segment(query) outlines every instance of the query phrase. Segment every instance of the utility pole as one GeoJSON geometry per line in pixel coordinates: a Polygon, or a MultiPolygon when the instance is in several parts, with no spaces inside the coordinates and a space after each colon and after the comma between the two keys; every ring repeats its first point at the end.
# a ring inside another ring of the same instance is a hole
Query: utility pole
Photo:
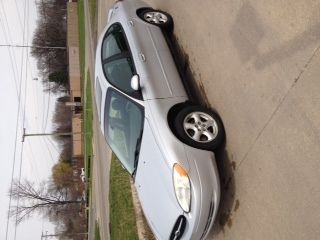
{"type": "Polygon", "coordinates": [[[26,134],[25,128],[23,129],[22,142],[24,142],[25,137],[36,136],[71,136],[77,134],[83,134],[83,132],[68,132],[52,133],[40,133],[26,134]]]}
{"type": "Polygon", "coordinates": [[[43,231],[41,235],[41,240],[44,238],[45,239],[47,239],[49,237],[56,237],[63,236],[68,237],[80,235],[88,235],[88,232],[80,233],[74,233],[66,234],[62,233],[52,234],[47,234],[48,231],[46,231],[46,234],[43,234],[43,231]]]}
{"type": "Polygon", "coordinates": [[[48,231],[47,230],[45,235],[42,231],[41,236],[41,240],[44,238],[45,238],[45,240],[47,239],[47,235],[48,231]]]}
{"type": "Polygon", "coordinates": [[[30,45],[26,45],[10,44],[0,44],[0,47],[11,47],[26,48],[30,48],[47,49],[61,49],[66,50],[67,48],[68,47],[56,46],[42,46],[30,45]]]}

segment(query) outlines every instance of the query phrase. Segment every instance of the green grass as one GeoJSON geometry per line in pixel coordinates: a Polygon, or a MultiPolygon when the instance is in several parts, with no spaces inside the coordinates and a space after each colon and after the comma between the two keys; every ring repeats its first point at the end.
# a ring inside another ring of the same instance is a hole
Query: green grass
{"type": "MultiPolygon", "coordinates": [[[[84,134],[84,160],[86,175],[87,179],[90,179],[92,154],[92,105],[91,83],[90,76],[89,72],[87,72],[87,81],[85,81],[85,23],[84,0],[78,0],[78,13],[79,35],[79,50],[80,64],[81,84],[83,104],[83,128],[84,134]]],[[[87,189],[89,189],[87,193],[87,199],[91,196],[90,192],[90,184],[87,189]]]]}
{"type": "Polygon", "coordinates": [[[93,153],[92,144],[92,135],[93,137],[92,126],[93,117],[92,110],[92,104],[91,83],[90,74],[88,70],[87,73],[87,78],[86,85],[84,90],[85,98],[84,96],[83,117],[83,130],[85,134],[84,135],[84,163],[86,174],[86,179],[88,179],[87,186],[87,199],[90,204],[91,198],[91,175],[92,157],[93,153]]]}
{"type": "Polygon", "coordinates": [[[95,240],[100,240],[101,239],[100,234],[99,225],[97,221],[96,220],[95,227],[95,240]]]}
{"type": "MultiPolygon", "coordinates": [[[[85,168],[87,180],[91,178],[92,154],[93,156],[92,141],[93,132],[92,127],[93,122],[92,103],[92,98],[91,83],[90,74],[88,70],[87,72],[87,76],[86,85],[84,91],[85,96],[84,99],[84,107],[83,111],[84,121],[83,121],[85,137],[84,135],[84,152],[85,168]]],[[[90,183],[88,186],[89,192],[88,190],[87,196],[89,195],[90,198],[86,198],[89,199],[91,198],[91,181],[89,181],[90,183]]]]}
{"type": "Polygon", "coordinates": [[[96,36],[97,26],[97,0],[89,0],[90,17],[92,30],[92,33],[95,37],[96,36]]]}
{"type": "Polygon", "coordinates": [[[92,147],[92,134],[93,136],[92,127],[93,116],[92,111],[92,102],[91,83],[89,71],[87,73],[87,79],[85,79],[85,44],[85,21],[84,0],[78,0],[78,17],[79,39],[79,52],[81,84],[83,104],[83,122],[82,128],[84,133],[83,138],[84,160],[86,179],[89,180],[86,186],[86,194],[87,204],[91,206],[91,195],[92,191],[91,186],[91,171],[93,150],[92,147]]]}
{"type": "Polygon", "coordinates": [[[111,239],[114,240],[123,239],[138,240],[138,237],[136,225],[136,219],[133,205],[131,189],[130,182],[130,177],[126,171],[122,167],[118,159],[113,154],[111,162],[110,179],[110,190],[109,194],[110,208],[110,221],[111,239]]]}
{"type": "MultiPolygon", "coordinates": [[[[84,143],[84,160],[86,175],[87,179],[90,179],[90,174],[92,150],[92,105],[91,86],[90,75],[87,71],[87,81],[85,81],[85,21],[84,8],[84,4],[83,0],[78,0],[78,13],[79,35],[79,50],[80,66],[81,84],[83,104],[83,121],[84,143]]],[[[90,196],[89,192],[87,192],[87,200],[89,195],[90,196]]],[[[90,190],[90,187],[86,188],[90,190]]]]}
{"type": "Polygon", "coordinates": [[[81,80],[81,84],[83,90],[83,86],[85,74],[85,19],[84,4],[83,0],[78,0],[78,18],[79,36],[79,48],[80,62],[81,80]]]}
{"type": "MultiPolygon", "coordinates": [[[[124,171],[121,165],[113,154],[111,165],[110,176],[110,190],[109,194],[110,206],[110,217],[111,239],[114,240],[123,239],[138,240],[138,237],[136,225],[136,219],[133,205],[130,181],[130,177],[127,172],[124,171]]],[[[80,66],[82,94],[84,102],[83,109],[83,131],[85,132],[84,137],[84,152],[85,166],[87,179],[90,179],[91,168],[92,164],[92,117],[92,105],[91,82],[89,72],[87,72],[87,78],[85,82],[85,27],[84,0],[78,0],[79,37],[80,66]]],[[[90,0],[89,3],[93,34],[95,34],[97,21],[96,17],[97,5],[96,0],[90,0]]],[[[100,240],[100,235],[99,226],[96,221],[95,228],[95,239],[100,240]]],[[[91,205],[91,182],[88,186],[87,197],[91,205]]]]}

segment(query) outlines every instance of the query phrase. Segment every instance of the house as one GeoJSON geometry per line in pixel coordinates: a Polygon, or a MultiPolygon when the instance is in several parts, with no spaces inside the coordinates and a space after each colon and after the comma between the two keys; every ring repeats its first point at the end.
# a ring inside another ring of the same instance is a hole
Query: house
{"type": "MultiPolygon", "coordinates": [[[[81,168],[84,166],[83,157],[83,129],[82,120],[83,118],[82,113],[81,84],[80,71],[79,48],[78,16],[77,13],[77,2],[67,2],[67,43],[69,63],[69,75],[70,97],[70,101],[67,105],[71,107],[72,111],[72,133],[73,131],[72,140],[72,165],[74,169],[74,173],[77,172],[81,172],[81,168]]],[[[74,180],[80,180],[80,173],[78,177],[74,177],[74,180]]]]}

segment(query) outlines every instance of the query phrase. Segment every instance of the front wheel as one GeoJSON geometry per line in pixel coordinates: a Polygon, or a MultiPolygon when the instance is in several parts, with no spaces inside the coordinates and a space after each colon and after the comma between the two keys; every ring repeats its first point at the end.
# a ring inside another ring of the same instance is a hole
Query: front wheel
{"type": "Polygon", "coordinates": [[[173,20],[170,14],[167,13],[159,10],[149,9],[147,9],[139,13],[140,18],[146,22],[157,26],[164,30],[172,30],[173,24],[173,20]]]}
{"type": "Polygon", "coordinates": [[[175,131],[178,137],[185,143],[191,146],[207,150],[214,150],[221,145],[225,134],[223,125],[221,120],[217,113],[205,108],[198,106],[187,106],[180,111],[176,116],[174,120],[174,125],[175,131]]]}

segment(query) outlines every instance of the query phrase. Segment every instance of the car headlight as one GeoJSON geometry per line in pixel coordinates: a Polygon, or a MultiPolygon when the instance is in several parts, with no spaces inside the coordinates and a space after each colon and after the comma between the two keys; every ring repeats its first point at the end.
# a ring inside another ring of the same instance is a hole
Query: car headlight
{"type": "Polygon", "coordinates": [[[175,193],[179,204],[183,210],[183,211],[188,212],[190,211],[191,193],[191,188],[190,181],[188,175],[186,171],[183,167],[178,164],[175,164],[173,168],[173,178],[175,193]]]}

